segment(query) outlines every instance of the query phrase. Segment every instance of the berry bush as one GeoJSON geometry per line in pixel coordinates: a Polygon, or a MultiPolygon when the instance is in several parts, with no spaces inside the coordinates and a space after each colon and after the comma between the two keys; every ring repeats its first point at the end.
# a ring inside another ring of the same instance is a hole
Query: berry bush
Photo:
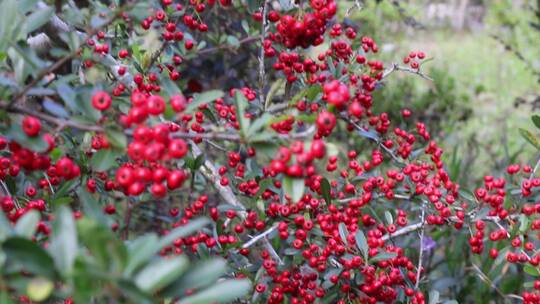
{"type": "MultiPolygon", "coordinates": [[[[377,112],[377,95],[398,72],[420,81],[433,81],[422,66],[432,58],[420,49],[396,55],[397,64],[378,61],[379,45],[366,33],[341,21],[337,11],[360,9],[357,3],[333,0],[287,1],[252,0],[68,1],[3,0],[0,4],[0,206],[0,303],[366,303],[451,303],[480,301],[454,286],[444,286],[445,278],[431,271],[434,253],[457,252],[459,263],[443,256],[436,262],[455,272],[471,272],[493,291],[498,302],[540,303],[539,255],[540,204],[535,202],[540,183],[535,164],[510,164],[501,176],[485,176],[483,185],[471,191],[451,179],[442,157],[444,153],[417,114],[404,107],[396,113],[377,112]],[[518,282],[500,289],[485,269],[509,275],[497,279],[518,282]],[[454,236],[464,238],[469,242],[456,242],[454,236]]],[[[520,131],[533,145],[540,146],[531,131],[520,131]]],[[[533,116],[533,123],[540,128],[540,116],[533,116]]]]}

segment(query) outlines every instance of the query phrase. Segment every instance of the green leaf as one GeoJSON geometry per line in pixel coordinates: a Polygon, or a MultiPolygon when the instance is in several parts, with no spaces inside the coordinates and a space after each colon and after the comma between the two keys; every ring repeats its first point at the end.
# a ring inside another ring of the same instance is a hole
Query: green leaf
{"type": "Polygon", "coordinates": [[[331,197],[331,187],[329,181],[325,178],[323,178],[320,183],[321,189],[322,194],[327,204],[331,204],[332,200],[331,197]]]}
{"type": "Polygon", "coordinates": [[[234,48],[238,48],[240,46],[240,42],[237,37],[233,36],[234,35],[230,35],[228,36],[227,37],[227,44],[228,44],[234,48]]]}
{"type": "Polygon", "coordinates": [[[283,177],[283,181],[282,185],[284,193],[285,194],[291,197],[292,201],[295,203],[301,199],[304,193],[305,189],[305,183],[303,178],[293,178],[289,176],[283,177]]]}
{"type": "Polygon", "coordinates": [[[76,225],[71,210],[65,206],[60,206],[55,215],[55,219],[53,226],[51,240],[48,250],[51,254],[54,260],[56,267],[66,276],[72,272],[74,263],[78,250],[76,225]]]}
{"type": "Polygon", "coordinates": [[[464,189],[460,189],[459,192],[458,192],[461,197],[471,202],[476,202],[474,194],[468,190],[464,189]]]}
{"type": "Polygon", "coordinates": [[[124,271],[124,276],[129,277],[140,267],[146,263],[160,250],[158,238],[156,234],[149,234],[140,237],[128,244],[128,261],[126,267],[124,271]]]}
{"type": "Polygon", "coordinates": [[[30,281],[27,286],[27,294],[31,301],[41,302],[49,298],[54,288],[54,283],[49,280],[45,278],[39,277],[31,280],[30,281]]]}
{"type": "Polygon", "coordinates": [[[54,13],[54,8],[49,6],[38,9],[25,18],[24,27],[26,33],[30,33],[46,24],[50,20],[54,13]]]}
{"type": "Polygon", "coordinates": [[[18,237],[13,237],[8,239],[3,243],[2,248],[6,254],[8,263],[11,263],[20,269],[35,274],[44,276],[51,279],[55,276],[54,262],[51,256],[42,248],[35,243],[27,239],[18,237]]]}
{"type": "Polygon", "coordinates": [[[179,296],[184,295],[187,289],[199,289],[208,286],[213,283],[225,273],[227,268],[226,260],[219,258],[209,260],[201,261],[173,284],[172,284],[165,290],[162,293],[168,296],[179,296]]]}
{"type": "Polygon", "coordinates": [[[97,221],[105,226],[107,223],[107,219],[104,215],[97,199],[83,187],[79,187],[77,190],[77,194],[79,198],[81,205],[83,206],[84,214],[90,218],[97,221]]]}
{"type": "Polygon", "coordinates": [[[367,260],[368,256],[368,252],[369,248],[366,237],[365,237],[364,233],[360,230],[358,230],[355,235],[356,244],[357,248],[361,251],[363,255],[365,260],[367,260]]]}
{"type": "Polygon", "coordinates": [[[384,212],[385,218],[386,220],[388,225],[393,223],[393,218],[391,213],[387,210],[384,212]]]}
{"type": "Polygon", "coordinates": [[[529,131],[521,128],[519,128],[520,135],[530,143],[536,148],[539,150],[540,150],[540,143],[536,137],[529,131]]]}
{"type": "Polygon", "coordinates": [[[184,226],[177,227],[171,231],[159,241],[158,248],[162,248],[169,245],[175,241],[176,239],[185,237],[190,235],[200,230],[207,225],[211,223],[209,219],[204,217],[202,218],[198,218],[189,222],[189,223],[184,226]]]}
{"type": "Polygon", "coordinates": [[[95,171],[102,172],[106,171],[112,167],[116,164],[116,159],[122,154],[116,150],[110,149],[101,149],[93,155],[90,161],[91,166],[95,171]]]}
{"type": "Polygon", "coordinates": [[[286,81],[286,79],[284,78],[278,78],[271,86],[267,95],[266,94],[265,107],[263,108],[267,109],[272,101],[272,100],[275,95],[284,85],[286,81]]]}
{"type": "Polygon", "coordinates": [[[184,112],[188,114],[193,112],[194,111],[201,105],[215,100],[219,98],[222,98],[224,95],[223,91],[219,90],[213,90],[198,94],[194,94],[192,102],[187,106],[184,112]]]}
{"type": "Polygon", "coordinates": [[[304,97],[308,99],[309,101],[313,101],[319,94],[323,92],[322,86],[317,84],[318,85],[313,85],[304,89],[299,92],[294,96],[293,97],[289,103],[290,104],[294,104],[299,101],[304,97]]]}
{"type": "Polygon", "coordinates": [[[374,263],[376,262],[383,261],[395,258],[397,255],[396,253],[392,252],[386,252],[378,254],[369,260],[374,263]]]}
{"type": "Polygon", "coordinates": [[[161,258],[153,262],[141,270],[134,279],[135,285],[142,290],[148,292],[154,292],[168,285],[182,275],[189,265],[189,261],[184,255],[171,258],[161,258]]]}
{"type": "Polygon", "coordinates": [[[0,3],[0,12],[2,12],[2,15],[0,19],[0,51],[5,51],[10,44],[12,44],[14,39],[16,39],[19,34],[20,27],[19,27],[21,16],[17,10],[18,4],[16,0],[2,0],[0,3]]]}
{"type": "Polygon", "coordinates": [[[520,217],[520,221],[519,230],[522,234],[523,233],[527,231],[529,226],[529,218],[525,215],[523,213],[520,217]]]}
{"type": "Polygon", "coordinates": [[[127,250],[123,242],[115,236],[109,227],[88,217],[84,217],[76,222],[79,240],[86,250],[92,256],[93,268],[97,271],[106,271],[110,273],[122,273],[127,263],[127,250]]]}
{"type": "Polygon", "coordinates": [[[341,239],[343,243],[348,245],[347,237],[349,233],[346,227],[345,223],[340,223],[338,226],[339,234],[341,239]]]}
{"type": "Polygon", "coordinates": [[[540,272],[537,267],[535,267],[529,264],[526,264],[523,269],[528,274],[535,277],[539,277],[540,276],[540,272]]]}
{"type": "Polygon", "coordinates": [[[236,117],[236,118],[239,123],[240,129],[240,133],[247,136],[247,132],[249,128],[249,121],[250,120],[245,117],[245,111],[248,104],[248,102],[244,95],[241,91],[237,90],[236,89],[235,94],[236,117]]]}
{"type": "Polygon", "coordinates": [[[540,129],[540,116],[538,115],[533,115],[531,118],[531,119],[536,127],[540,129]]]}
{"type": "Polygon", "coordinates": [[[122,131],[118,129],[110,128],[106,128],[105,130],[105,134],[107,139],[111,144],[113,146],[120,149],[125,149],[127,146],[127,138],[123,131],[122,131]]]}
{"type": "Polygon", "coordinates": [[[29,239],[33,236],[40,218],[39,214],[36,210],[32,210],[25,213],[17,222],[14,230],[15,230],[16,235],[29,239]]]}
{"type": "Polygon", "coordinates": [[[70,86],[65,83],[61,82],[56,86],[58,95],[59,95],[67,106],[69,108],[73,111],[75,111],[77,107],[76,99],[77,95],[76,93],[71,86],[70,86]]]}
{"type": "Polygon", "coordinates": [[[5,216],[4,211],[0,210],[0,243],[4,241],[8,236],[12,234],[13,231],[12,227],[9,222],[5,216]]]}
{"type": "Polygon", "coordinates": [[[220,282],[211,287],[204,290],[186,298],[182,299],[182,304],[196,304],[219,303],[228,303],[233,301],[246,295],[251,289],[251,282],[246,279],[237,280],[235,279],[220,282]]]}
{"type": "Polygon", "coordinates": [[[249,127],[249,128],[246,133],[246,138],[248,139],[252,136],[260,132],[269,122],[272,117],[272,115],[268,113],[264,113],[263,115],[254,121],[253,122],[249,127]]]}

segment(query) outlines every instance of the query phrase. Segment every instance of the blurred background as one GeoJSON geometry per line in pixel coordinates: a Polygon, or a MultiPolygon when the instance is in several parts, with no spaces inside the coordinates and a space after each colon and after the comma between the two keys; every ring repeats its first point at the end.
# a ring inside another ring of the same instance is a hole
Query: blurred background
{"type": "MultiPolygon", "coordinates": [[[[411,108],[417,119],[428,125],[433,137],[445,150],[444,159],[451,177],[465,189],[473,190],[481,183],[484,175],[502,176],[508,164],[519,162],[534,166],[540,156],[539,150],[520,135],[520,128],[528,130],[537,137],[540,133],[531,120],[531,115],[540,113],[540,0],[410,0],[406,1],[388,0],[339,1],[341,15],[361,33],[375,37],[380,49],[379,58],[386,63],[400,63],[412,51],[423,51],[431,59],[422,64],[421,71],[433,78],[432,82],[408,73],[394,73],[386,80],[385,89],[377,91],[376,105],[377,109],[395,115],[403,107],[411,108]]],[[[470,233],[432,230],[429,237],[435,248],[429,251],[427,266],[432,289],[440,293],[442,299],[454,299],[461,303],[516,303],[511,294],[530,286],[526,277],[532,274],[507,263],[501,263],[505,256],[492,260],[483,255],[471,255],[467,242],[470,233]]],[[[406,249],[415,242],[411,240],[402,240],[406,249]]]]}
{"type": "Polygon", "coordinates": [[[399,113],[398,109],[404,105],[414,111],[416,116],[429,125],[434,137],[446,150],[446,161],[453,178],[468,188],[473,188],[485,174],[496,174],[504,170],[507,164],[520,161],[534,165],[538,156],[537,150],[520,136],[519,127],[537,134],[529,117],[540,109],[540,21],[540,0],[411,0],[407,1],[387,0],[366,0],[362,1],[339,1],[341,14],[364,35],[372,35],[381,48],[380,57],[386,63],[399,62],[411,51],[423,51],[431,60],[422,65],[421,71],[433,78],[433,83],[406,73],[394,73],[386,83],[387,88],[378,92],[377,107],[390,113],[399,113]]]}

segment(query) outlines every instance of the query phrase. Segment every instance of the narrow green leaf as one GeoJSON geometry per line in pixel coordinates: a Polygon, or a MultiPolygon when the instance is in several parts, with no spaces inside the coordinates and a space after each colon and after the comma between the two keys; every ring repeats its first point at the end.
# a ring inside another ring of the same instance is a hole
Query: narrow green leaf
{"type": "Polygon", "coordinates": [[[268,113],[264,113],[263,115],[254,121],[253,122],[249,127],[249,128],[246,133],[246,138],[248,139],[252,136],[260,132],[269,122],[272,117],[272,115],[268,113]]]}
{"type": "Polygon", "coordinates": [[[134,279],[135,285],[142,290],[148,292],[154,292],[168,285],[182,275],[189,265],[189,260],[184,255],[166,259],[165,258],[161,258],[153,262],[141,270],[134,279]]]}
{"type": "Polygon", "coordinates": [[[191,113],[197,109],[197,107],[201,105],[215,100],[219,98],[222,98],[224,95],[223,91],[219,90],[213,90],[198,94],[194,94],[192,102],[186,107],[185,112],[187,114],[191,113]]]}
{"type": "Polygon", "coordinates": [[[539,150],[540,150],[540,143],[536,137],[529,131],[521,128],[519,128],[520,135],[530,143],[536,148],[539,150]]]}
{"type": "Polygon", "coordinates": [[[97,221],[103,225],[107,225],[108,222],[106,217],[104,215],[97,199],[83,187],[79,187],[77,190],[77,195],[80,201],[80,204],[83,206],[84,214],[90,218],[97,221]]]}
{"type": "Polygon", "coordinates": [[[110,128],[106,128],[105,133],[107,139],[111,144],[113,146],[120,149],[125,149],[127,146],[127,137],[124,132],[118,129],[110,128]]]}
{"type": "Polygon", "coordinates": [[[327,204],[331,204],[332,201],[331,196],[331,187],[329,181],[325,178],[323,178],[320,183],[321,189],[322,194],[327,204]]]}
{"type": "Polygon", "coordinates": [[[234,279],[223,281],[218,283],[213,286],[186,298],[182,299],[182,304],[196,304],[219,303],[229,303],[233,301],[246,295],[251,289],[251,282],[246,279],[238,280],[234,279]]]}
{"type": "Polygon", "coordinates": [[[26,31],[26,33],[30,33],[46,24],[51,18],[53,16],[54,12],[54,8],[49,6],[47,6],[47,7],[36,10],[28,16],[26,18],[24,24],[24,28],[26,31]]]}
{"type": "Polygon", "coordinates": [[[537,267],[535,267],[529,264],[526,264],[523,269],[528,274],[535,277],[539,277],[540,276],[540,272],[537,267]]]}
{"type": "Polygon", "coordinates": [[[540,116],[538,115],[533,115],[531,118],[531,119],[536,127],[540,129],[540,116]]]}
{"type": "Polygon", "coordinates": [[[102,172],[106,171],[112,167],[116,164],[116,159],[122,154],[116,150],[110,149],[101,149],[93,155],[90,161],[91,166],[95,171],[102,172]]]}
{"type": "Polygon", "coordinates": [[[128,246],[128,262],[124,271],[124,276],[129,277],[141,266],[146,263],[160,250],[158,238],[156,234],[149,234],[140,237],[131,242],[128,246]]]}
{"type": "Polygon", "coordinates": [[[523,233],[527,231],[529,226],[529,218],[525,215],[523,213],[520,217],[520,221],[519,230],[522,234],[523,233]]]}
{"type": "Polygon", "coordinates": [[[388,225],[393,223],[393,218],[391,213],[387,210],[384,212],[385,218],[386,220],[388,225]]]}
{"type": "Polygon", "coordinates": [[[365,237],[364,233],[360,230],[358,230],[355,235],[356,244],[357,248],[361,251],[363,255],[365,260],[367,260],[368,256],[369,248],[366,237],[365,237]]]}
{"type": "Polygon", "coordinates": [[[8,236],[12,234],[13,230],[12,227],[6,217],[3,210],[0,210],[0,243],[4,241],[8,236]]]}
{"type": "Polygon", "coordinates": [[[228,36],[227,37],[227,44],[228,44],[234,48],[238,48],[240,46],[240,42],[238,38],[236,36],[230,35],[228,36]]]}
{"type": "Polygon", "coordinates": [[[55,274],[54,262],[51,256],[42,248],[32,241],[24,238],[16,237],[7,239],[3,244],[2,247],[7,257],[8,263],[12,263],[22,270],[35,274],[44,276],[48,278],[54,278],[55,274]]]}
{"type": "Polygon", "coordinates": [[[338,229],[339,233],[341,239],[344,244],[348,245],[347,237],[349,233],[346,227],[345,223],[341,223],[338,225],[338,229]]]}
{"type": "Polygon", "coordinates": [[[293,178],[289,176],[287,176],[283,178],[283,180],[282,187],[285,194],[291,197],[292,201],[295,202],[299,201],[302,197],[304,193],[305,189],[305,183],[303,178],[293,178]]]}
{"type": "Polygon", "coordinates": [[[392,252],[389,253],[385,252],[386,253],[382,253],[378,254],[372,258],[370,259],[370,263],[371,262],[375,263],[376,262],[388,260],[396,257],[397,255],[396,253],[392,252]]]}
{"type": "Polygon", "coordinates": [[[39,213],[35,210],[31,210],[27,212],[18,220],[14,229],[16,234],[18,236],[30,239],[33,236],[40,218],[39,213]]]}
{"type": "Polygon", "coordinates": [[[167,287],[162,293],[168,296],[179,296],[184,295],[187,289],[199,289],[211,285],[226,272],[227,266],[226,261],[220,258],[216,258],[214,259],[201,261],[174,283],[167,287]]]}
{"type": "Polygon", "coordinates": [[[55,220],[53,224],[52,235],[50,244],[48,250],[51,254],[54,260],[56,267],[66,276],[72,272],[75,259],[78,251],[77,232],[74,218],[70,208],[61,205],[55,215],[55,220]]]}
{"type": "Polygon", "coordinates": [[[246,136],[249,128],[249,121],[250,120],[245,117],[245,111],[248,104],[248,102],[244,95],[241,91],[237,90],[235,92],[235,96],[234,101],[235,99],[236,113],[236,118],[239,124],[240,128],[240,133],[246,136]]]}

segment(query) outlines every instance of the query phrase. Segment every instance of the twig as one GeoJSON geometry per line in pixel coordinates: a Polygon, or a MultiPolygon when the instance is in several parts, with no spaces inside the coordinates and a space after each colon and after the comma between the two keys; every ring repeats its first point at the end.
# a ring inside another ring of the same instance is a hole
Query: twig
{"type": "Polygon", "coordinates": [[[388,240],[391,238],[403,235],[417,230],[421,228],[422,226],[422,222],[421,222],[406,226],[405,227],[398,230],[391,234],[387,234],[382,237],[381,239],[384,241],[388,240]]]}
{"type": "Polygon", "coordinates": [[[420,69],[414,69],[406,67],[403,67],[397,64],[398,63],[393,63],[391,68],[388,69],[383,72],[382,79],[383,79],[387,77],[392,73],[396,71],[401,71],[406,72],[420,76],[420,77],[430,81],[433,81],[433,79],[420,71],[420,69]]]}
{"type": "Polygon", "coordinates": [[[426,206],[424,201],[422,204],[420,228],[420,248],[417,269],[417,273],[416,277],[415,288],[418,289],[420,281],[422,269],[424,246],[425,224],[425,210],[426,206]]]}
{"type": "Polygon", "coordinates": [[[398,12],[403,19],[405,24],[418,29],[426,29],[426,28],[423,24],[419,22],[413,17],[407,14],[405,10],[400,4],[398,0],[394,0],[390,2],[394,5],[398,11],[398,12]]]}
{"type": "Polygon", "coordinates": [[[263,0],[262,9],[261,35],[260,40],[261,45],[260,46],[260,52],[258,60],[259,60],[259,99],[263,107],[263,112],[266,110],[265,107],[266,104],[264,96],[265,74],[265,65],[264,61],[265,57],[264,52],[264,42],[266,35],[266,25],[267,15],[266,17],[267,0],[263,0]]]}
{"type": "Polygon", "coordinates": [[[535,166],[534,167],[534,168],[529,177],[529,180],[531,180],[534,176],[536,172],[540,166],[540,157],[537,161],[535,166]]]}
{"type": "Polygon", "coordinates": [[[352,12],[355,9],[362,10],[362,4],[358,1],[360,0],[354,0],[355,3],[349,8],[347,10],[345,15],[348,17],[352,12]]]}
{"type": "Polygon", "coordinates": [[[247,248],[254,244],[261,239],[264,238],[275,230],[277,229],[277,225],[274,225],[262,233],[255,236],[250,240],[243,245],[242,248],[247,248]]]}
{"type": "Polygon", "coordinates": [[[503,45],[506,51],[508,51],[514,54],[519,60],[523,62],[526,66],[533,74],[533,75],[540,76],[540,71],[539,71],[534,68],[534,64],[533,64],[527,59],[525,57],[521,52],[508,43],[498,36],[493,34],[492,33],[491,37],[503,45]]]}
{"type": "MultiPolygon", "coordinates": [[[[412,224],[395,231],[394,233],[384,235],[381,239],[384,241],[388,240],[392,238],[410,233],[422,228],[422,222],[417,222],[419,223],[412,224]]],[[[500,226],[501,219],[497,216],[487,216],[480,218],[480,220],[492,222],[500,226]]],[[[446,220],[453,223],[460,221],[456,216],[451,216],[446,220]]],[[[513,214],[506,219],[512,220],[518,218],[521,214],[513,214]]],[[[467,216],[472,218],[473,216],[469,214],[467,216]]]]}
{"type": "Polygon", "coordinates": [[[47,174],[43,173],[43,175],[49,186],[51,192],[54,196],[55,192],[54,189],[51,183],[49,178],[48,178],[47,174]]]}
{"type": "Polygon", "coordinates": [[[487,275],[482,272],[482,271],[476,264],[472,263],[472,267],[477,273],[480,279],[483,281],[496,291],[501,297],[506,298],[512,298],[517,299],[523,301],[523,299],[521,296],[513,294],[504,294],[491,280],[487,275]]]}
{"type": "Polygon", "coordinates": [[[47,122],[52,123],[58,126],[58,130],[65,129],[63,128],[69,127],[81,130],[88,131],[97,131],[95,132],[103,131],[103,127],[96,125],[87,125],[81,124],[71,120],[61,119],[47,114],[32,110],[29,108],[16,105],[10,106],[12,107],[6,106],[5,107],[8,112],[12,112],[30,115],[40,119],[47,122]]]}

